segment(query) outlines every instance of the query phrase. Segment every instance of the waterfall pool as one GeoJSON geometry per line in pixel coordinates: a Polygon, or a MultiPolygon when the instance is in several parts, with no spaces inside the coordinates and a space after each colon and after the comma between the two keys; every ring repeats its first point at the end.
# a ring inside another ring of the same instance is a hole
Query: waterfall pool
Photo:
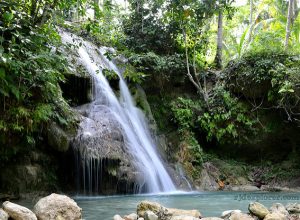
{"type": "Polygon", "coordinates": [[[136,208],[138,203],[144,200],[147,200],[159,203],[166,207],[185,209],[198,209],[204,217],[219,217],[223,211],[227,210],[238,209],[242,210],[243,212],[247,212],[248,205],[250,202],[257,201],[263,204],[269,208],[274,203],[280,202],[284,205],[291,203],[300,203],[300,193],[267,192],[196,192],[194,193],[180,193],[168,194],[146,195],[115,196],[92,197],[84,196],[77,196],[73,197],[81,208],[83,209],[83,219],[88,220],[112,220],[114,215],[118,214],[122,216],[136,212],[136,208]]]}

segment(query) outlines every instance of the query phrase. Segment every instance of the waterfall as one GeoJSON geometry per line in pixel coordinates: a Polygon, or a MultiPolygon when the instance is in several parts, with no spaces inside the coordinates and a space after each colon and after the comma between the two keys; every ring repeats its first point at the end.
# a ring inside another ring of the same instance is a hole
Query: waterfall
{"type": "MultiPolygon", "coordinates": [[[[111,49],[103,47],[98,48],[93,44],[71,34],[61,31],[62,41],[66,44],[76,44],[77,53],[81,64],[93,78],[94,100],[88,106],[88,118],[100,123],[98,118],[100,109],[110,116],[120,125],[126,145],[126,150],[133,158],[135,166],[142,175],[136,187],[138,192],[144,191],[150,193],[168,192],[176,190],[175,186],[157,152],[156,147],[151,135],[145,116],[141,110],[136,107],[125,80],[122,75],[122,71],[112,61],[108,60],[104,54],[111,49]],[[117,97],[103,73],[104,68],[114,71],[119,77],[119,97],[117,97]]],[[[101,155],[94,150],[92,155],[81,153],[81,157],[84,164],[82,181],[85,189],[93,187],[98,189],[103,165],[101,155]]],[[[96,134],[97,126],[91,126],[88,119],[83,132],[85,136],[92,136],[96,134]]]]}

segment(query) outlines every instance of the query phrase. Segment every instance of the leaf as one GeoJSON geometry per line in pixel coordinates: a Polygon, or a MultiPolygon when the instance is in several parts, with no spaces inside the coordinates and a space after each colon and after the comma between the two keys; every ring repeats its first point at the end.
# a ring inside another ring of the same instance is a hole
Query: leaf
{"type": "Polygon", "coordinates": [[[14,86],[11,86],[10,88],[12,93],[13,93],[18,100],[20,99],[20,94],[19,89],[14,86]]]}
{"type": "Polygon", "coordinates": [[[3,79],[5,78],[5,69],[1,67],[0,68],[0,78],[3,79]]]}
{"type": "Polygon", "coordinates": [[[9,93],[8,92],[4,90],[0,87],[0,93],[7,97],[9,97],[9,93]]]}
{"type": "Polygon", "coordinates": [[[8,12],[6,11],[3,16],[4,20],[6,20],[8,22],[13,19],[14,16],[13,13],[8,12]]]}

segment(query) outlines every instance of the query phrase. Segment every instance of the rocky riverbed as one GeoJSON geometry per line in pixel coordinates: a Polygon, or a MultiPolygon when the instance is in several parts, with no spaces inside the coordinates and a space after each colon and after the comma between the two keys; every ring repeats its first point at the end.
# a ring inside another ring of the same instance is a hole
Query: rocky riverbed
{"type": "MultiPolygon", "coordinates": [[[[280,203],[275,203],[269,208],[258,202],[251,202],[248,206],[248,211],[244,212],[240,210],[227,210],[222,212],[219,216],[213,217],[207,217],[202,215],[200,210],[189,210],[170,208],[165,207],[158,203],[144,200],[137,205],[136,213],[129,214],[122,217],[117,214],[111,217],[112,220],[195,220],[199,219],[206,220],[300,220],[300,203],[290,203],[285,206],[280,203]]],[[[10,219],[15,220],[80,220],[84,219],[82,216],[82,210],[74,200],[64,195],[52,194],[43,198],[42,198],[37,202],[32,210],[14,203],[7,201],[2,204],[2,208],[0,208],[0,220],[6,220],[10,219]]],[[[100,213],[95,219],[99,220],[103,219],[100,213]]]]}
{"type": "Polygon", "coordinates": [[[32,211],[27,208],[11,202],[7,201],[2,204],[2,209],[0,209],[0,220],[6,220],[10,219],[15,220],[78,220],[82,219],[82,210],[77,204],[74,200],[64,195],[52,194],[39,200],[35,205],[32,211]]]}
{"type": "Polygon", "coordinates": [[[228,210],[223,212],[217,217],[206,217],[201,215],[200,211],[196,210],[186,210],[170,208],[166,208],[158,203],[146,201],[144,201],[137,205],[137,213],[133,213],[122,217],[119,215],[115,215],[112,220],[195,220],[199,219],[206,220],[300,220],[300,204],[295,203],[285,206],[280,203],[274,203],[269,209],[262,204],[257,202],[251,202],[248,207],[248,212],[244,213],[240,210],[228,210]]]}

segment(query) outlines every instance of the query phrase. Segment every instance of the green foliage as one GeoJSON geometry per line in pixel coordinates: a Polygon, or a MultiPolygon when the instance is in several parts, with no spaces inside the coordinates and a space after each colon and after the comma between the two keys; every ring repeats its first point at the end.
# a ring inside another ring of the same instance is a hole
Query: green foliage
{"type": "Polygon", "coordinates": [[[78,28],[77,32],[81,32],[81,34],[87,35],[93,39],[96,43],[102,45],[113,46],[121,49],[125,47],[121,44],[124,40],[124,35],[122,29],[121,24],[123,17],[120,7],[118,5],[106,0],[101,8],[98,5],[94,6],[95,14],[94,19],[89,19],[81,23],[78,28]]]}
{"type": "Polygon", "coordinates": [[[130,65],[126,65],[125,72],[124,70],[123,75],[124,79],[125,79],[129,82],[136,84],[140,84],[145,80],[146,79],[144,78],[148,76],[142,72],[138,72],[134,67],[130,65]]]}
{"type": "Polygon", "coordinates": [[[186,130],[190,130],[194,128],[195,127],[195,123],[197,120],[197,114],[194,113],[197,112],[201,111],[201,107],[200,103],[196,101],[196,102],[190,99],[184,99],[186,98],[179,97],[177,100],[172,102],[171,105],[171,109],[174,115],[174,121],[179,125],[180,129],[186,130]]]}
{"type": "Polygon", "coordinates": [[[164,56],[156,54],[152,52],[147,52],[149,53],[134,54],[136,53],[132,54],[129,58],[129,62],[138,70],[136,71],[142,72],[147,74],[158,75],[163,78],[168,79],[170,78],[172,74],[176,74],[175,73],[184,71],[185,66],[184,61],[182,56],[178,54],[164,56]]]}
{"type": "Polygon", "coordinates": [[[267,108],[282,109],[287,115],[289,120],[297,120],[297,115],[299,111],[299,85],[300,79],[299,75],[300,67],[300,63],[299,56],[297,55],[290,54],[281,50],[274,51],[270,50],[260,50],[252,50],[247,53],[240,59],[230,63],[224,72],[225,77],[229,83],[227,84],[233,91],[241,93],[247,98],[254,98],[261,99],[262,106],[254,106],[254,108],[258,107],[267,108]],[[253,86],[255,86],[255,90],[253,90],[253,86]]]}
{"type": "Polygon", "coordinates": [[[255,117],[249,113],[249,109],[230,94],[231,93],[218,86],[214,92],[215,95],[214,99],[210,100],[210,108],[206,109],[205,105],[199,101],[195,101],[188,99],[179,98],[174,102],[172,104],[172,111],[174,115],[174,119],[181,130],[189,130],[199,134],[204,133],[208,141],[216,140],[220,144],[239,144],[247,142],[258,130],[258,123],[255,117]]]}
{"type": "Polygon", "coordinates": [[[247,143],[251,137],[257,133],[258,129],[258,122],[254,115],[250,114],[248,108],[236,98],[232,96],[232,95],[221,87],[216,89],[215,93],[216,97],[211,102],[210,110],[199,116],[198,119],[200,126],[206,133],[207,140],[211,141],[211,140],[215,139],[222,144],[227,143],[236,144],[247,143]]]}
{"type": "Polygon", "coordinates": [[[117,80],[119,78],[117,73],[112,70],[106,69],[104,69],[103,72],[104,76],[109,80],[117,80]]]}
{"type": "Polygon", "coordinates": [[[161,13],[165,13],[164,1],[155,0],[145,1],[146,0],[139,1],[133,0],[129,1],[131,9],[130,17],[124,20],[123,24],[124,32],[126,36],[124,44],[136,52],[141,53],[154,52],[158,54],[168,54],[174,52],[174,39],[172,39],[171,31],[168,24],[164,20],[161,13]]]}
{"type": "Polygon", "coordinates": [[[1,148],[1,152],[12,136],[20,137],[17,139],[22,142],[24,141],[33,145],[35,142],[36,133],[41,133],[43,129],[43,125],[50,120],[57,120],[62,122],[70,120],[71,116],[64,101],[60,100],[61,94],[58,82],[65,80],[63,74],[69,70],[68,65],[59,48],[61,47],[59,35],[51,24],[40,24],[39,26],[32,24],[32,17],[27,11],[27,5],[22,6],[14,2],[1,2],[0,5],[0,42],[0,99],[2,104],[0,108],[0,113],[2,116],[0,122],[0,131],[4,132],[5,136],[0,137],[1,148]]]}
{"type": "MultiPolygon", "coordinates": [[[[136,84],[141,84],[145,78],[146,76],[145,74],[141,72],[137,72],[136,69],[132,66],[128,64],[126,64],[125,66],[124,64],[125,69],[123,73],[123,76],[125,80],[131,83],[136,84]]],[[[118,80],[119,78],[118,74],[112,70],[104,69],[103,74],[104,72],[105,77],[109,80],[118,80]]]]}

